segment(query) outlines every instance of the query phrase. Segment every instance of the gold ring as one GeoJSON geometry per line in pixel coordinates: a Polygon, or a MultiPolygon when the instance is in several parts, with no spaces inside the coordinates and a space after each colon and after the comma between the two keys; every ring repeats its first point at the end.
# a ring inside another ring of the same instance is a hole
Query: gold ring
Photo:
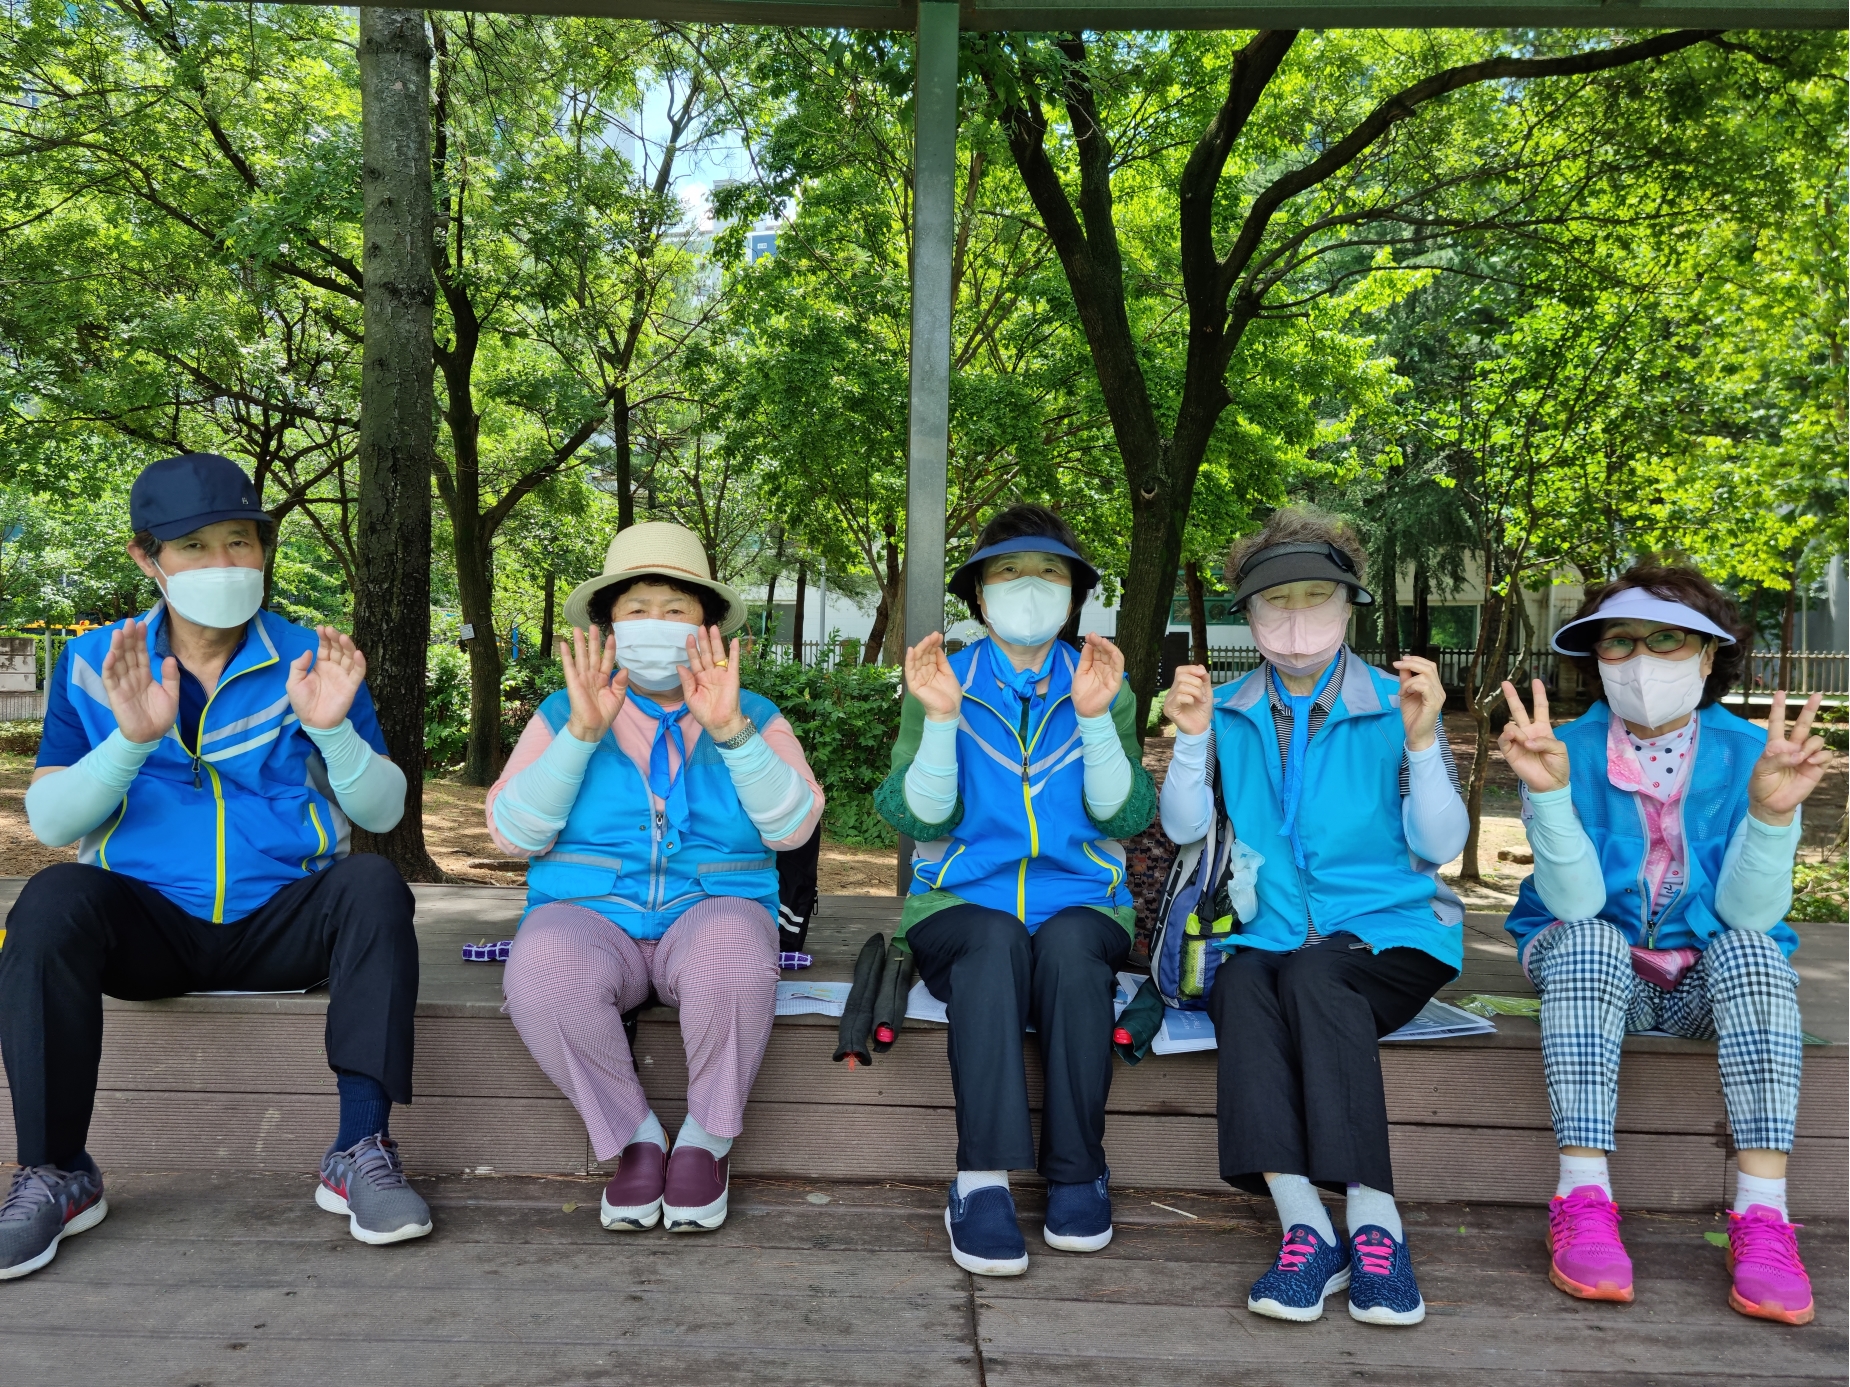
{"type": "Polygon", "coordinates": [[[727,658],[722,657],[714,659],[713,663],[715,667],[723,669],[729,668],[729,662],[727,658]]]}

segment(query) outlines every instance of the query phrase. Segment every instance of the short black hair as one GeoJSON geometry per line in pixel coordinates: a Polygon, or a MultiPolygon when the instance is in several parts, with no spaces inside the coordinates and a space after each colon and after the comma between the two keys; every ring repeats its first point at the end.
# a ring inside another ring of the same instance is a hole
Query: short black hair
{"type": "MultiPolygon", "coordinates": [[[[145,529],[134,532],[131,537],[133,543],[151,560],[156,559],[169,541],[163,541],[145,529]]],[[[261,547],[266,555],[274,549],[277,528],[274,520],[253,520],[261,547]]],[[[174,538],[185,538],[184,534],[174,538]]]]}
{"type": "MultiPolygon", "coordinates": [[[[1071,528],[1057,512],[1038,504],[1017,503],[996,514],[985,525],[976,540],[972,553],[1017,539],[1051,538],[1080,556],[1090,568],[1090,562],[1071,528]]],[[[955,575],[949,590],[964,601],[974,619],[983,620],[978,597],[981,586],[981,572],[955,575]]],[[[1093,585],[1088,573],[1074,570],[1070,612],[1078,611],[1084,604],[1093,585]]]]}
{"type": "MultiPolygon", "coordinates": [[[[1703,614],[1736,639],[1729,645],[1701,632],[1705,641],[1716,641],[1713,663],[1698,706],[1707,708],[1723,699],[1741,677],[1753,636],[1735,601],[1694,567],[1642,564],[1632,568],[1608,584],[1588,588],[1579,610],[1569,620],[1578,620],[1595,614],[1606,599],[1627,589],[1641,589],[1658,598],[1683,604],[1703,614]]],[[[1598,656],[1588,653],[1570,657],[1596,700],[1604,699],[1598,656]]]]}
{"type": "Polygon", "coordinates": [[[696,599],[700,603],[703,626],[722,625],[729,607],[727,600],[718,593],[701,585],[658,574],[639,574],[615,582],[595,592],[587,603],[587,615],[594,624],[608,628],[611,623],[611,613],[617,599],[637,584],[645,583],[663,586],[676,593],[696,599]]]}

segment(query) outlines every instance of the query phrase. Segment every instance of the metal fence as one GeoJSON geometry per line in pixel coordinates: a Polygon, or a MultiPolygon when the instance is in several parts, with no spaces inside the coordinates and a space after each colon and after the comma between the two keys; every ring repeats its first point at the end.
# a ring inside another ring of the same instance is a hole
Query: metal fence
{"type": "Polygon", "coordinates": [[[1789,678],[1783,685],[1780,678],[1782,661],[1777,653],[1756,653],[1752,658],[1752,675],[1749,688],[1758,693],[1769,693],[1782,687],[1792,693],[1808,694],[1814,692],[1829,694],[1850,694],[1850,652],[1832,651],[1828,652],[1794,652],[1790,655],[1789,678]]]}

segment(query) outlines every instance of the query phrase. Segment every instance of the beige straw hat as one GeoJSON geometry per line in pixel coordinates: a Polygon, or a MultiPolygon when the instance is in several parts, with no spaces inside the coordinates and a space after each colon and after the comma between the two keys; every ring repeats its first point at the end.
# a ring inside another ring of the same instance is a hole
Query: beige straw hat
{"type": "Polygon", "coordinates": [[[641,522],[621,531],[609,543],[602,573],[576,586],[564,603],[564,616],[571,625],[587,630],[591,624],[588,609],[591,599],[600,591],[626,578],[657,576],[681,585],[688,582],[712,591],[724,599],[728,607],[720,626],[723,634],[743,626],[747,618],[746,603],[735,589],[714,579],[703,544],[691,530],[669,522],[641,522]]]}

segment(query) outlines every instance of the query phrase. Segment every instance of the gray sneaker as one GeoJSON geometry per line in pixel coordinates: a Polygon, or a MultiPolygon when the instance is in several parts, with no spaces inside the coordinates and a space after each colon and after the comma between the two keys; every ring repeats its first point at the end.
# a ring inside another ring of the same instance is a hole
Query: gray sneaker
{"type": "Polygon", "coordinates": [[[429,1207],[405,1179],[396,1144],[391,1138],[374,1134],[346,1150],[329,1149],[323,1160],[315,1202],[324,1210],[350,1216],[350,1235],[366,1244],[382,1245],[424,1236],[433,1231],[429,1207]]]}
{"type": "Polygon", "coordinates": [[[93,1164],[87,1170],[67,1171],[51,1166],[24,1167],[14,1173],[9,1196],[0,1208],[0,1280],[22,1277],[52,1262],[62,1238],[84,1231],[101,1222],[108,1212],[100,1175],[93,1164]]]}

